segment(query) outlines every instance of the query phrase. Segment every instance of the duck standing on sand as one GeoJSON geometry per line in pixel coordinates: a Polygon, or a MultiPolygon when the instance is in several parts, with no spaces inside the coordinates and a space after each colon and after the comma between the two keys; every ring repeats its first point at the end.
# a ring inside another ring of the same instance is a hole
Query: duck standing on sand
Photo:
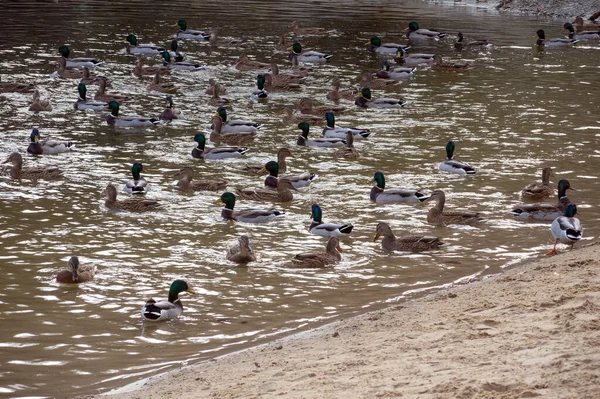
{"type": "Polygon", "coordinates": [[[548,256],[557,255],[556,246],[558,242],[571,245],[571,250],[577,241],[581,240],[583,232],[583,228],[578,218],[574,217],[577,212],[575,204],[569,204],[566,209],[564,216],[557,217],[553,222],[551,226],[551,231],[555,240],[553,249],[547,253],[548,256]]]}

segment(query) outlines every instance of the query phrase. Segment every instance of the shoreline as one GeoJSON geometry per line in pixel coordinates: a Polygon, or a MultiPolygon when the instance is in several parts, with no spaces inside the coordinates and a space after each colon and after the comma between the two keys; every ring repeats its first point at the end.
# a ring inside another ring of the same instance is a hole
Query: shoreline
{"type": "Polygon", "coordinates": [[[596,242],[558,256],[525,261],[500,273],[473,283],[451,287],[419,298],[331,323],[270,342],[152,377],[100,395],[80,398],[124,398],[151,399],[171,396],[183,398],[251,398],[278,397],[295,398],[316,397],[373,398],[377,397],[460,398],[491,397],[495,398],[558,397],[593,398],[597,396],[600,359],[600,243],[596,242]]]}
{"type": "Polygon", "coordinates": [[[533,15],[541,15],[554,18],[563,18],[572,22],[577,16],[581,16],[584,20],[588,20],[591,16],[596,16],[595,20],[600,18],[600,16],[595,15],[600,11],[600,3],[596,0],[578,0],[574,1],[552,0],[498,0],[494,8],[502,13],[505,12],[514,12],[527,13],[533,15]]]}

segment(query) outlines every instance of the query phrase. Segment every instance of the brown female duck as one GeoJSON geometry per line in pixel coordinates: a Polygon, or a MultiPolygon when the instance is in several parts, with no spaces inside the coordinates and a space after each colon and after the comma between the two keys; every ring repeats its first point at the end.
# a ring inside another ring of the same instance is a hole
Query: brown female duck
{"type": "Polygon", "coordinates": [[[433,200],[437,201],[436,205],[429,210],[427,218],[428,223],[437,225],[448,224],[470,224],[479,222],[483,220],[478,212],[460,211],[444,211],[445,199],[445,193],[441,190],[434,190],[427,201],[433,200]]]}
{"type": "Polygon", "coordinates": [[[249,238],[245,235],[243,235],[238,238],[236,245],[230,247],[227,253],[227,259],[236,263],[245,264],[251,262],[256,261],[256,257],[249,243],[249,238]]]}
{"type": "Polygon", "coordinates": [[[349,100],[353,101],[360,92],[358,89],[347,89],[340,91],[341,82],[339,78],[333,78],[333,90],[327,94],[326,98],[331,101],[338,101],[341,99],[349,100]]]}
{"type": "Polygon", "coordinates": [[[276,191],[267,189],[247,188],[237,190],[237,194],[240,198],[258,201],[281,202],[289,202],[293,200],[292,190],[298,191],[290,180],[285,178],[281,178],[278,183],[276,191]]]}
{"type": "Polygon", "coordinates": [[[346,146],[338,149],[336,153],[337,157],[345,158],[354,160],[359,158],[359,154],[357,150],[353,145],[354,139],[354,133],[350,130],[346,132],[346,146]]]}
{"type": "Polygon", "coordinates": [[[419,252],[438,249],[443,243],[439,237],[431,236],[412,236],[396,237],[388,224],[383,222],[377,224],[374,242],[383,235],[382,245],[382,249],[389,252],[398,250],[399,251],[419,252]]]}
{"type": "Polygon", "coordinates": [[[177,184],[177,188],[182,191],[188,191],[186,192],[195,191],[207,190],[210,191],[220,191],[226,188],[229,182],[222,180],[193,180],[194,173],[192,167],[184,167],[172,176],[174,177],[178,177],[179,181],[177,184]]]}
{"type": "Polygon", "coordinates": [[[110,102],[110,101],[114,100],[120,103],[131,100],[131,98],[127,96],[121,94],[115,93],[106,93],[107,79],[104,77],[99,77],[98,84],[98,88],[93,98],[98,101],[110,102]]]}
{"type": "Polygon", "coordinates": [[[325,251],[319,250],[314,250],[310,252],[297,254],[292,260],[293,264],[297,266],[309,268],[322,268],[328,265],[336,263],[341,260],[341,254],[342,250],[339,245],[339,241],[337,237],[331,237],[328,241],[326,245],[325,251]]]}
{"type": "Polygon", "coordinates": [[[327,112],[332,112],[337,115],[347,110],[347,108],[342,106],[337,106],[327,105],[319,106],[317,107],[313,105],[313,100],[310,98],[305,98],[300,101],[299,109],[302,114],[306,114],[317,115],[321,117],[321,121],[323,119],[323,115],[327,112]]]}
{"type": "Polygon", "coordinates": [[[105,191],[107,198],[105,202],[106,208],[113,210],[126,211],[138,213],[157,210],[160,209],[160,204],[158,200],[144,199],[140,199],[134,198],[121,201],[117,200],[117,190],[115,186],[109,183],[105,191]]]}
{"type": "Polygon", "coordinates": [[[30,168],[24,169],[22,168],[23,160],[21,154],[14,152],[8,158],[3,164],[11,163],[12,167],[10,171],[10,175],[12,179],[29,179],[52,178],[56,178],[62,175],[63,171],[57,168],[30,168]]]}
{"type": "Polygon", "coordinates": [[[547,167],[542,169],[542,182],[530,183],[521,191],[521,195],[523,199],[535,201],[539,201],[554,195],[554,189],[549,185],[550,181],[550,178],[553,174],[551,167],[547,167]]]}
{"type": "MultiPolygon", "coordinates": [[[[277,154],[277,163],[279,167],[279,172],[284,174],[287,170],[287,166],[286,159],[288,157],[294,157],[290,150],[287,148],[280,148],[277,154]]],[[[254,174],[258,174],[262,172],[265,166],[244,166],[244,171],[254,174]]]]}
{"type": "Polygon", "coordinates": [[[88,282],[93,280],[95,272],[93,266],[90,265],[86,266],[80,266],[79,260],[77,256],[72,256],[69,260],[66,268],[58,273],[56,277],[56,281],[60,283],[71,284],[75,284],[88,282]]]}

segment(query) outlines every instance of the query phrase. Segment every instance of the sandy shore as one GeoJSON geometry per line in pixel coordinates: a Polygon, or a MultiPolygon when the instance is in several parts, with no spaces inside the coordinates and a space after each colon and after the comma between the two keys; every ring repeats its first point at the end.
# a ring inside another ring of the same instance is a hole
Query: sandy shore
{"type": "Polygon", "coordinates": [[[138,384],[135,391],[114,393],[111,397],[148,399],[177,398],[416,398],[422,399],[461,398],[598,398],[600,393],[600,246],[596,244],[552,257],[533,261],[482,281],[450,289],[400,305],[334,323],[312,331],[158,376],[138,384]]]}
{"type": "MultiPolygon", "coordinates": [[[[589,18],[600,11],[600,1],[596,0],[505,0],[499,0],[495,8],[502,10],[522,12],[532,14],[546,15],[552,17],[565,18],[566,21],[573,21],[575,17],[580,16],[585,19],[589,18]]],[[[596,19],[600,19],[600,17],[596,15],[596,19]]]]}

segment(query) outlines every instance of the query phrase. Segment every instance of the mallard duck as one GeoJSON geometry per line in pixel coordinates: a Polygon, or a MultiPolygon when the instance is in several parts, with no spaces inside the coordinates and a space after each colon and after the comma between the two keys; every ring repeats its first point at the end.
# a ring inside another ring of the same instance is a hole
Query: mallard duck
{"type": "MultiPolygon", "coordinates": [[[[287,148],[279,148],[277,155],[277,161],[279,172],[284,173],[287,169],[286,157],[294,157],[290,150],[287,148]]],[[[245,166],[243,169],[244,171],[249,173],[256,174],[262,173],[264,166],[245,166]]]]}
{"type": "Polygon", "coordinates": [[[250,149],[246,148],[233,146],[227,147],[218,147],[205,150],[206,139],[204,133],[199,133],[194,136],[194,140],[199,144],[192,151],[192,157],[211,160],[233,158],[239,157],[246,153],[250,149]]]}
{"type": "Polygon", "coordinates": [[[33,100],[32,104],[29,108],[29,111],[34,112],[50,111],[52,110],[52,106],[49,100],[45,99],[43,101],[40,97],[40,94],[38,90],[35,90],[33,96],[33,100]]]}
{"type": "Polygon", "coordinates": [[[299,65],[298,56],[298,55],[292,52],[293,53],[289,53],[288,58],[290,59],[291,65],[291,70],[295,72],[297,74],[304,77],[310,76],[308,75],[314,71],[311,67],[301,66],[299,65]]]}
{"type": "Polygon", "coordinates": [[[435,54],[419,53],[415,53],[407,54],[405,49],[403,47],[399,47],[393,60],[395,63],[406,66],[416,66],[426,64],[431,64],[434,60],[435,54]]]}
{"type": "Polygon", "coordinates": [[[159,116],[160,119],[164,120],[168,120],[179,119],[181,112],[179,109],[174,108],[173,103],[172,97],[167,95],[165,99],[166,103],[166,107],[163,111],[159,116]]]}
{"type": "MultiPolygon", "coordinates": [[[[397,80],[389,79],[375,79],[370,71],[364,70],[359,76],[359,83],[361,87],[373,89],[384,89],[392,85],[397,85],[401,83],[397,80]]],[[[357,94],[360,95],[360,92],[357,94]]]]}
{"type": "Polygon", "coordinates": [[[410,40],[436,39],[443,38],[445,34],[434,30],[424,29],[420,29],[418,23],[413,21],[407,25],[409,26],[404,30],[407,31],[407,38],[410,40]]]}
{"type": "Polygon", "coordinates": [[[388,224],[383,222],[379,222],[376,228],[376,234],[373,241],[377,241],[383,235],[382,248],[386,252],[399,251],[420,252],[430,250],[437,250],[443,243],[439,237],[431,236],[412,236],[396,237],[388,224]]]}
{"type": "Polygon", "coordinates": [[[221,118],[224,124],[223,124],[221,129],[222,133],[247,132],[254,132],[258,130],[265,125],[252,121],[248,120],[233,120],[229,119],[227,113],[227,109],[223,106],[221,106],[216,109],[218,114],[221,118]]]}
{"type": "Polygon", "coordinates": [[[437,202],[435,206],[430,209],[427,216],[428,223],[436,225],[457,224],[469,224],[481,222],[483,220],[478,212],[462,211],[444,211],[445,199],[445,193],[441,190],[434,190],[427,200],[429,201],[434,200],[437,202]]]}
{"type": "Polygon", "coordinates": [[[67,264],[66,268],[59,272],[56,277],[56,281],[60,283],[73,284],[83,283],[88,282],[93,280],[95,273],[93,265],[81,266],[79,260],[77,256],[72,256],[69,260],[67,264]]]}
{"type": "Polygon", "coordinates": [[[450,62],[444,61],[440,55],[435,55],[431,67],[432,69],[441,70],[451,70],[456,71],[465,70],[470,68],[470,64],[463,62],[450,62]]]}
{"type": "Polygon", "coordinates": [[[569,204],[566,208],[564,215],[556,218],[552,223],[551,230],[553,236],[555,240],[553,249],[547,253],[548,256],[557,255],[556,246],[558,242],[569,245],[571,245],[571,250],[577,241],[581,240],[583,232],[583,228],[578,218],[574,217],[577,212],[575,204],[569,204]]]}
{"type": "Polygon", "coordinates": [[[219,37],[218,29],[214,28],[211,31],[211,35],[209,39],[209,43],[212,48],[227,47],[239,47],[244,48],[248,43],[243,40],[239,39],[235,39],[223,38],[219,37]]]}
{"type": "Polygon", "coordinates": [[[286,42],[285,34],[281,34],[277,42],[274,46],[275,50],[279,52],[286,52],[288,48],[293,44],[291,43],[286,42]]]}
{"type": "Polygon", "coordinates": [[[205,94],[213,96],[216,94],[219,95],[225,95],[227,94],[227,90],[223,85],[217,84],[217,83],[214,78],[210,78],[209,81],[209,87],[206,89],[205,94]]]}
{"type": "Polygon", "coordinates": [[[354,134],[350,131],[346,131],[346,146],[337,150],[336,156],[345,158],[350,159],[358,159],[359,155],[358,150],[353,146],[354,140],[354,134]]]}
{"type": "Polygon", "coordinates": [[[298,62],[307,63],[323,63],[328,61],[334,56],[323,53],[315,51],[310,51],[302,52],[302,47],[299,42],[295,42],[295,43],[287,49],[291,52],[289,59],[292,60],[292,57],[296,57],[298,62]]]}
{"type": "Polygon", "coordinates": [[[81,68],[85,67],[90,68],[94,68],[99,65],[103,64],[103,62],[94,58],[79,58],[69,59],[70,51],[69,47],[65,45],[61,45],[58,49],[58,53],[60,53],[62,57],[66,60],[66,68],[81,68]]]}
{"type": "Polygon", "coordinates": [[[265,76],[261,74],[260,73],[257,77],[256,82],[257,88],[253,91],[251,95],[254,100],[264,100],[268,98],[268,93],[264,86],[265,86],[265,76]]]}
{"type": "Polygon", "coordinates": [[[249,243],[249,238],[245,235],[243,235],[238,238],[236,245],[231,246],[228,250],[227,255],[227,259],[234,262],[244,264],[251,262],[256,261],[256,257],[249,243]]]}
{"type": "Polygon", "coordinates": [[[346,139],[346,132],[351,132],[355,139],[363,139],[368,137],[371,133],[369,129],[357,128],[343,128],[335,126],[335,117],[333,112],[326,112],[325,115],[326,122],[326,126],[323,130],[322,133],[324,137],[333,138],[341,138],[346,139]]]}
{"type": "MultiPolygon", "coordinates": [[[[267,173],[270,175],[265,179],[264,183],[266,187],[277,188],[279,183],[279,164],[275,161],[268,161],[259,173],[267,173]]],[[[294,175],[290,175],[282,176],[282,179],[286,179],[290,181],[295,188],[300,188],[309,186],[312,182],[316,179],[317,175],[313,173],[305,172],[305,173],[294,175]]]]}
{"type": "Polygon", "coordinates": [[[297,254],[292,260],[293,264],[297,266],[309,268],[321,268],[331,264],[338,263],[341,259],[341,254],[342,250],[339,245],[339,241],[337,237],[331,237],[327,242],[325,251],[314,250],[310,252],[297,254]]]}
{"type": "Polygon", "coordinates": [[[340,85],[341,83],[339,78],[333,78],[333,90],[327,94],[326,98],[331,101],[338,101],[342,98],[348,100],[354,100],[359,92],[357,89],[349,89],[340,91],[340,85]]]}
{"type": "Polygon", "coordinates": [[[82,81],[78,85],[78,100],[74,103],[74,108],[78,110],[85,110],[89,109],[94,110],[105,110],[108,105],[108,102],[87,100],[87,90],[86,86],[82,81]]]}
{"type": "Polygon", "coordinates": [[[298,136],[297,141],[297,145],[302,146],[320,147],[331,148],[338,148],[346,146],[346,142],[344,139],[336,138],[324,138],[308,139],[308,137],[310,126],[307,122],[300,122],[297,127],[302,130],[302,134],[298,136]]]}
{"type": "Polygon", "coordinates": [[[170,54],[172,59],[176,62],[180,62],[184,61],[185,57],[184,53],[179,52],[179,46],[177,40],[172,40],[170,44],[170,54]]]}
{"type": "Polygon", "coordinates": [[[348,223],[344,224],[324,223],[322,220],[322,210],[318,204],[313,204],[311,208],[312,222],[309,227],[308,230],[310,233],[315,235],[332,237],[347,236],[352,232],[354,226],[348,223]]]}
{"type": "Polygon", "coordinates": [[[40,137],[39,128],[33,128],[30,137],[30,143],[27,149],[28,153],[36,155],[44,154],[49,155],[56,154],[72,150],[75,146],[70,142],[58,142],[49,140],[41,142],[40,137]]]}
{"type": "MultiPolygon", "coordinates": [[[[274,91],[281,91],[300,90],[303,88],[299,83],[295,83],[290,81],[286,82],[287,81],[279,81],[275,82],[272,75],[268,73],[263,75],[264,81],[264,86],[268,88],[269,90],[274,91]]],[[[254,97],[254,92],[253,95],[254,97]]]]}
{"type": "Polygon", "coordinates": [[[293,31],[295,35],[306,35],[319,36],[328,35],[335,32],[334,30],[330,30],[323,28],[318,27],[302,28],[298,21],[293,21],[289,26],[293,31]]]}
{"type": "Polygon", "coordinates": [[[294,105],[286,105],[283,109],[281,113],[283,114],[283,122],[287,124],[296,124],[305,121],[311,123],[319,123],[322,119],[322,117],[316,115],[308,114],[304,114],[300,112],[294,112],[294,105]]]}
{"type": "Polygon", "coordinates": [[[292,190],[298,191],[289,179],[285,178],[280,178],[277,187],[277,191],[265,189],[250,188],[238,189],[237,192],[239,198],[257,201],[282,202],[291,202],[293,198],[292,190]]]}
{"type": "Polygon", "coordinates": [[[187,24],[186,20],[179,20],[176,24],[172,25],[175,27],[179,27],[180,29],[176,36],[179,38],[186,39],[205,40],[209,40],[211,35],[210,32],[197,30],[193,30],[187,29],[187,24]]]}
{"type": "Polygon", "coordinates": [[[143,170],[143,166],[141,162],[136,162],[131,166],[131,171],[133,178],[126,183],[125,187],[125,191],[130,194],[145,194],[147,191],[147,186],[148,184],[146,180],[140,175],[143,170]]]}
{"type": "Polygon", "coordinates": [[[566,193],[568,189],[574,190],[570,185],[569,180],[563,179],[558,182],[558,201],[556,205],[546,204],[533,204],[521,205],[508,212],[515,216],[522,218],[536,220],[552,220],[563,215],[567,207],[571,202],[566,193]]]}
{"type": "Polygon", "coordinates": [[[395,108],[404,106],[405,102],[401,99],[387,98],[372,98],[370,88],[364,87],[361,91],[361,95],[355,99],[355,104],[358,106],[364,108],[395,108]]]}
{"type": "Polygon", "coordinates": [[[220,90],[220,85],[216,85],[219,87],[217,89],[213,90],[213,93],[211,97],[208,101],[208,105],[215,107],[222,106],[227,106],[231,104],[231,102],[228,98],[222,97],[220,97],[219,92],[224,90],[220,90]]]}
{"type": "Polygon", "coordinates": [[[179,179],[177,186],[179,190],[184,191],[202,191],[206,190],[211,191],[220,191],[226,188],[229,183],[223,180],[193,180],[194,173],[192,167],[185,167],[180,169],[177,173],[173,174],[173,177],[178,177],[179,179]]]}
{"type": "Polygon", "coordinates": [[[161,53],[163,60],[163,65],[169,68],[177,70],[194,71],[198,71],[206,69],[204,66],[196,63],[183,61],[175,61],[171,59],[171,54],[167,51],[162,51],[161,53]]]}
{"type": "Polygon", "coordinates": [[[223,143],[231,145],[245,144],[253,142],[256,136],[256,132],[238,132],[223,134],[222,133],[223,122],[221,117],[216,112],[212,120],[212,132],[210,136],[210,140],[216,143],[223,143]]]}
{"type": "Polygon", "coordinates": [[[541,29],[536,32],[537,37],[536,45],[540,47],[568,47],[572,46],[578,42],[578,40],[570,38],[562,38],[546,39],[544,30],[541,29]]]}
{"type": "Polygon", "coordinates": [[[126,50],[127,54],[138,55],[153,55],[158,56],[163,51],[165,51],[165,48],[152,44],[138,44],[137,37],[133,34],[129,34],[126,38],[127,45],[126,50]]]}
{"type": "Polygon", "coordinates": [[[468,42],[464,42],[464,36],[462,32],[458,32],[457,36],[457,40],[455,44],[454,43],[454,48],[458,51],[467,50],[476,52],[489,50],[493,45],[487,40],[477,40],[468,42]]]}
{"type": "Polygon", "coordinates": [[[279,66],[275,63],[270,63],[270,71],[269,75],[271,76],[274,85],[280,85],[286,83],[293,83],[298,84],[303,83],[306,79],[306,75],[297,73],[295,70],[294,73],[280,73],[279,66]]]}
{"type": "Polygon", "coordinates": [[[160,201],[156,200],[137,198],[132,198],[124,200],[117,200],[117,189],[113,184],[109,183],[106,188],[105,193],[107,198],[105,201],[105,207],[110,210],[125,211],[137,213],[159,210],[161,207],[160,201]]]}
{"type": "Polygon", "coordinates": [[[26,93],[31,92],[35,90],[35,86],[33,84],[29,83],[8,82],[4,82],[0,81],[0,93],[10,93],[8,92],[26,93]]]}
{"type": "Polygon", "coordinates": [[[377,184],[372,187],[370,194],[370,200],[379,203],[400,203],[419,202],[423,202],[429,199],[429,197],[418,190],[409,190],[399,189],[385,190],[385,178],[383,172],[377,171],[374,176],[374,180],[377,184]]]}
{"type": "Polygon", "coordinates": [[[132,97],[130,97],[116,93],[105,93],[107,83],[107,79],[103,77],[99,79],[98,84],[98,88],[94,96],[94,100],[108,102],[113,100],[120,103],[130,101],[132,97]]]}
{"type": "Polygon", "coordinates": [[[132,71],[133,75],[140,77],[147,75],[153,75],[157,74],[161,75],[165,75],[170,73],[170,68],[166,66],[160,66],[156,67],[148,66],[144,66],[145,58],[141,56],[138,56],[136,63],[132,71]]]}
{"type": "Polygon", "coordinates": [[[446,153],[447,157],[443,162],[439,164],[439,170],[444,171],[449,173],[462,174],[475,174],[477,170],[467,163],[458,161],[453,158],[453,156],[455,149],[455,145],[454,141],[449,141],[446,146],[446,153]]]}
{"type": "Polygon", "coordinates": [[[169,94],[175,94],[179,92],[179,87],[173,83],[169,82],[162,82],[162,77],[158,73],[153,76],[153,82],[146,88],[150,91],[156,91],[169,94]]]}
{"type": "Polygon", "coordinates": [[[248,71],[258,69],[264,69],[269,67],[269,64],[257,61],[251,60],[244,54],[239,57],[235,65],[235,68],[240,71],[248,71]]]}
{"type": "Polygon", "coordinates": [[[84,66],[83,69],[83,75],[80,82],[85,84],[88,85],[98,84],[100,79],[106,79],[105,77],[101,76],[93,76],[88,67],[84,66]]]}
{"type": "Polygon", "coordinates": [[[348,109],[342,106],[334,105],[329,105],[317,106],[319,107],[314,106],[312,98],[304,98],[300,101],[299,108],[300,112],[303,114],[319,115],[322,119],[322,115],[326,112],[333,112],[334,114],[338,114],[342,113],[348,109]]]}
{"type": "Polygon", "coordinates": [[[169,295],[167,300],[158,301],[158,302],[153,299],[147,300],[141,310],[141,315],[143,320],[152,321],[161,321],[174,319],[180,316],[183,312],[183,305],[179,296],[180,293],[187,292],[194,294],[194,292],[188,285],[186,281],[177,279],[170,285],[169,295]]]}
{"type": "Polygon", "coordinates": [[[586,24],[581,16],[577,16],[573,22],[573,24],[577,32],[580,32],[588,30],[595,31],[599,29],[600,29],[600,25],[597,24],[595,20],[600,16],[600,11],[595,14],[591,16],[588,20],[592,22],[586,24]]]}
{"type": "MultiPolygon", "coordinates": [[[[370,41],[366,43],[368,51],[383,54],[396,54],[398,47],[402,47],[401,45],[394,43],[382,43],[381,39],[377,36],[375,36],[370,39],[370,41]]],[[[406,46],[405,49],[409,49],[409,46],[406,46]]]]}
{"type": "Polygon", "coordinates": [[[236,199],[235,195],[230,192],[226,192],[221,195],[220,199],[224,203],[224,207],[221,212],[222,219],[231,220],[248,223],[262,223],[285,215],[284,212],[278,210],[273,207],[266,209],[247,209],[235,211],[234,210],[236,199]]]}
{"type": "Polygon", "coordinates": [[[387,79],[400,80],[410,78],[414,76],[414,72],[416,71],[416,67],[399,67],[391,68],[390,62],[386,60],[382,62],[382,69],[377,72],[377,77],[383,79],[387,79]]]}
{"type": "Polygon", "coordinates": [[[10,175],[12,179],[29,179],[52,178],[57,178],[62,175],[63,171],[57,168],[31,168],[23,169],[22,167],[23,161],[22,156],[18,153],[14,151],[3,164],[10,163],[12,164],[12,168],[10,170],[10,175]]]}
{"type": "Polygon", "coordinates": [[[554,195],[554,190],[549,184],[550,178],[553,174],[551,167],[547,167],[542,169],[542,182],[531,183],[526,186],[521,192],[522,198],[527,200],[538,201],[554,195]]]}
{"type": "Polygon", "coordinates": [[[66,59],[62,57],[61,56],[58,60],[59,68],[57,72],[57,74],[60,78],[67,79],[80,79],[83,77],[83,73],[81,70],[67,69],[66,64],[66,59]]]}
{"type": "Polygon", "coordinates": [[[574,28],[571,23],[568,22],[563,25],[563,30],[568,32],[568,38],[578,40],[593,40],[600,39],[600,31],[600,27],[598,27],[599,30],[593,31],[580,31],[576,33],[574,28]]]}
{"type": "Polygon", "coordinates": [[[131,116],[119,116],[119,104],[116,100],[112,100],[107,104],[106,108],[110,109],[111,113],[106,118],[108,125],[112,126],[121,127],[142,127],[153,126],[161,122],[158,118],[151,118],[143,117],[135,115],[131,116]]]}

